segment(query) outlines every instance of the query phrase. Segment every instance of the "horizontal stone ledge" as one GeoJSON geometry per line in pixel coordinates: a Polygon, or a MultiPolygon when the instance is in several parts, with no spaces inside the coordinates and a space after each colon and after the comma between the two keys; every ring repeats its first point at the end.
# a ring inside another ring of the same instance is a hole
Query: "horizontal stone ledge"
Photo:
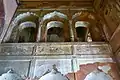
{"type": "Polygon", "coordinates": [[[17,44],[26,45],[37,45],[44,44],[42,45],[47,44],[49,45],[50,43],[51,45],[54,44],[62,44],[60,45],[65,44],[63,45],[67,44],[66,45],[68,44],[71,45],[69,44],[74,45],[80,44],[78,45],[83,44],[88,44],[92,45],[101,44],[107,44],[107,42],[37,42],[39,43],[35,42],[31,42],[33,43],[29,42],[30,43],[25,42],[26,43],[1,43],[0,45],[19,45],[17,44]]]}
{"type": "Polygon", "coordinates": [[[109,56],[112,52],[109,45],[107,43],[103,42],[94,42],[90,43],[86,42],[54,42],[56,43],[52,42],[54,43],[6,43],[0,44],[0,55],[5,55],[12,56],[12,55],[16,56],[20,55],[19,56],[29,55],[27,56],[37,55],[41,56],[42,55],[44,56],[49,55],[47,56],[52,55],[80,55],[78,54],[83,55],[81,54],[85,55],[89,55],[87,54],[94,55],[108,55],[109,53],[109,56]]]}
{"type": "Polygon", "coordinates": [[[8,44],[10,43],[4,43],[6,44],[1,44],[0,47],[0,55],[32,55],[33,49],[35,45],[33,44],[20,44],[12,43],[8,44]]]}
{"type": "Polygon", "coordinates": [[[52,56],[0,56],[0,60],[24,60],[22,61],[26,60],[30,60],[43,59],[91,59],[102,58],[100,59],[105,58],[112,58],[112,55],[58,55],[60,56],[56,55],[57,56],[54,55],[52,56]]]}

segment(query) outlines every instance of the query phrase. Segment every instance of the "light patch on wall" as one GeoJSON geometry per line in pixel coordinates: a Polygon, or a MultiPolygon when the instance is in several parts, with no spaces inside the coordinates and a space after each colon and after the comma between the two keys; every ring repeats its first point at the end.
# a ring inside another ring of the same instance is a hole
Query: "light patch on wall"
{"type": "Polygon", "coordinates": [[[3,0],[4,4],[5,12],[5,23],[8,24],[9,24],[11,20],[14,15],[15,12],[18,5],[17,6],[16,0],[3,0]]]}
{"type": "Polygon", "coordinates": [[[104,65],[106,66],[98,66],[99,69],[106,73],[108,73],[111,69],[112,68],[108,65],[104,65]]]}

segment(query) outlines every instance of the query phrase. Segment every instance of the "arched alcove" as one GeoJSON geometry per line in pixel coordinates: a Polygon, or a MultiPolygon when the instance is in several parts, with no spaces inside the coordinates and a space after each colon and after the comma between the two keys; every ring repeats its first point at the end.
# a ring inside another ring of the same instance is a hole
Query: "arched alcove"
{"type": "Polygon", "coordinates": [[[75,13],[72,17],[72,24],[73,28],[74,36],[75,41],[87,41],[87,42],[91,41],[89,42],[94,41],[102,41],[102,38],[104,38],[100,35],[104,35],[103,34],[100,29],[102,26],[99,26],[96,19],[97,16],[93,13],[95,12],[83,11],[82,11],[75,13]],[[84,39],[83,40],[79,40],[78,36],[79,38],[78,33],[84,36],[84,39]],[[76,28],[75,25],[78,24],[78,22],[80,26],[81,24],[81,28],[79,27],[76,28]],[[86,30],[84,29],[89,29],[86,31],[88,31],[86,35],[81,34],[84,33],[85,33],[86,30]],[[92,40],[87,40],[87,39],[91,39],[92,40]],[[85,25],[87,26],[84,26],[85,25]]]}
{"type": "Polygon", "coordinates": [[[35,42],[36,38],[35,34],[36,36],[36,24],[32,22],[28,21],[27,22],[21,23],[19,27],[18,40],[18,42],[35,42]]]}
{"type": "MultiPolygon", "coordinates": [[[[69,21],[66,15],[60,12],[56,11],[52,12],[51,12],[43,16],[43,17],[40,23],[41,23],[41,28],[39,32],[40,36],[41,34],[41,39],[38,39],[44,42],[45,41],[47,41],[47,34],[51,34],[50,32],[52,32],[52,33],[52,37],[54,32],[54,36],[55,38],[55,34],[56,36],[56,37],[60,38],[60,37],[62,38],[58,41],[62,41],[62,42],[66,41],[70,41],[70,34],[69,25],[69,21]],[[51,28],[48,28],[48,24],[49,26],[51,28]],[[61,26],[62,24],[62,28],[61,26]],[[48,33],[47,32],[48,30],[48,33]],[[57,34],[59,35],[57,35],[56,34],[57,34]]],[[[56,39],[55,41],[57,41],[56,39]]]]}
{"type": "Polygon", "coordinates": [[[90,24],[91,26],[90,19],[88,17],[90,13],[91,12],[85,11],[81,11],[76,13],[72,16],[72,27],[74,35],[75,42],[76,41],[84,42],[87,41],[87,36],[89,32],[90,24]]]}
{"type": "Polygon", "coordinates": [[[64,37],[63,34],[64,36],[63,32],[63,28],[64,24],[62,22],[58,21],[52,21],[48,23],[47,26],[47,41],[50,42],[60,42],[64,41],[64,37]]]}
{"type": "Polygon", "coordinates": [[[87,35],[89,30],[88,26],[89,28],[89,23],[84,21],[77,21],[75,24],[76,33],[77,37],[77,41],[79,41],[83,42],[87,41],[87,35]]]}
{"type": "Polygon", "coordinates": [[[39,17],[34,13],[30,12],[26,12],[26,13],[19,14],[12,22],[9,28],[9,32],[10,30],[9,34],[7,34],[4,40],[4,42],[33,42],[34,41],[35,43],[36,39],[38,26],[39,25],[38,22],[39,17]]]}

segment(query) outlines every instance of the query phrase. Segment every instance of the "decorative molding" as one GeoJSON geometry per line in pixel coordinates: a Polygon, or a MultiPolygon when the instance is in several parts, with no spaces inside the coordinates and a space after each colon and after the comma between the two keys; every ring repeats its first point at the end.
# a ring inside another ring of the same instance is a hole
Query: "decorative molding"
{"type": "Polygon", "coordinates": [[[18,24],[18,22],[23,20],[31,16],[39,18],[37,17],[39,16],[34,13],[30,12],[27,12],[25,13],[20,14],[14,19],[13,24],[16,24],[14,25],[18,24]]]}
{"type": "Polygon", "coordinates": [[[21,44],[8,44],[10,45],[4,44],[6,45],[0,45],[0,55],[10,55],[8,56],[13,55],[32,55],[32,53],[34,45],[31,45],[27,44],[29,45],[21,44]]]}
{"type": "Polygon", "coordinates": [[[91,24],[89,22],[83,21],[77,21],[75,24],[75,28],[80,27],[86,27],[86,28],[91,24]]]}
{"type": "Polygon", "coordinates": [[[64,19],[68,20],[66,19],[68,19],[67,15],[64,14],[56,11],[49,13],[45,15],[44,14],[43,21],[56,17],[58,17],[64,19]]]}
{"type": "Polygon", "coordinates": [[[50,54],[59,55],[64,55],[62,54],[67,55],[72,54],[72,50],[71,52],[72,48],[71,50],[71,45],[39,45],[38,47],[37,45],[36,51],[36,55],[52,55],[50,54]]]}
{"type": "Polygon", "coordinates": [[[64,25],[65,24],[59,21],[51,21],[47,23],[47,30],[54,27],[58,27],[62,28],[64,25]]]}
{"type": "Polygon", "coordinates": [[[112,53],[108,44],[94,44],[90,45],[92,44],[86,44],[88,45],[81,44],[83,45],[76,45],[72,46],[74,47],[73,53],[77,54],[80,55],[78,54],[83,55],[109,55],[109,57],[112,53]]]}
{"type": "Polygon", "coordinates": [[[46,55],[53,54],[57,55],[64,54],[65,55],[72,54],[71,49],[71,45],[52,45],[46,46],[48,45],[44,46],[40,45],[42,46],[37,46],[36,53],[36,55],[46,55]]]}

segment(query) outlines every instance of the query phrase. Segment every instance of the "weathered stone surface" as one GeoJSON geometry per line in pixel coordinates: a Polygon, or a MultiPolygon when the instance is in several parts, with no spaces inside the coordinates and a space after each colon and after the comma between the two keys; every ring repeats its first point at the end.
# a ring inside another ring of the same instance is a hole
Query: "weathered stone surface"
{"type": "Polygon", "coordinates": [[[109,54],[110,56],[111,52],[110,47],[108,44],[92,44],[94,45],[90,45],[90,49],[93,55],[94,54],[98,54],[96,55],[102,54],[106,55],[109,54]]]}
{"type": "Polygon", "coordinates": [[[74,45],[74,52],[72,53],[77,54],[91,54],[91,51],[89,46],[91,45],[74,45]]]}
{"type": "Polygon", "coordinates": [[[15,44],[4,44],[0,45],[0,55],[31,55],[33,50],[34,44],[17,44],[13,43],[15,44]]]}
{"type": "Polygon", "coordinates": [[[43,45],[38,45],[36,49],[36,55],[47,55],[45,54],[49,55],[53,54],[56,55],[63,54],[61,55],[65,54],[63,55],[72,54],[71,47],[73,46],[69,45],[64,45],[56,44],[58,45],[54,44],[46,44],[48,45],[41,44],[43,45]]]}
{"type": "Polygon", "coordinates": [[[41,60],[36,60],[34,72],[34,76],[40,77],[47,72],[51,71],[52,67],[52,65],[54,65],[55,64],[58,70],[59,71],[64,75],[68,73],[72,72],[72,68],[71,59],[45,59],[41,60]]]}
{"type": "Polygon", "coordinates": [[[14,71],[15,69],[15,73],[16,72],[20,75],[26,75],[27,76],[29,69],[29,60],[0,60],[0,75],[7,72],[8,70],[12,68],[14,71]]]}
{"type": "MultiPolygon", "coordinates": [[[[38,43],[40,44],[32,43],[5,43],[0,45],[0,74],[4,73],[5,72],[10,68],[12,68],[18,73],[22,75],[27,75],[31,77],[31,78],[36,76],[39,77],[40,77],[48,71],[48,72],[52,69],[52,65],[55,64],[56,64],[59,71],[64,75],[68,76],[71,79],[69,80],[74,80],[75,74],[71,74],[77,72],[80,68],[79,64],[80,65],[89,63],[100,62],[112,62],[112,60],[109,55],[109,57],[108,58],[109,51],[110,53],[109,46],[105,43],[87,43],[85,42],[81,43],[75,42],[71,43],[67,42],[69,43],[38,43]],[[103,55],[104,53],[108,53],[107,55],[103,55]],[[81,55],[76,55],[76,54],[80,54],[81,55]]],[[[79,74],[82,75],[82,73],[79,74]]]]}
{"type": "MultiPolygon", "coordinates": [[[[96,69],[99,70],[100,72],[104,72],[104,74],[106,74],[109,75],[112,79],[119,80],[119,75],[115,73],[118,73],[118,71],[117,68],[115,67],[116,65],[115,63],[111,62],[100,63],[100,62],[99,63],[89,63],[89,64],[82,64],[80,65],[80,70],[79,70],[75,74],[76,75],[76,80],[89,80],[89,79],[85,79],[87,75],[89,75],[89,73],[93,72],[94,70],[96,70],[96,69]],[[108,69],[108,72],[103,71],[106,70],[106,68],[105,68],[107,66],[109,67],[109,69],[107,68],[108,69]],[[102,67],[100,68],[100,67],[102,67]],[[104,67],[104,68],[103,68],[104,67]],[[101,68],[102,68],[102,69],[101,68]]],[[[95,76],[94,75],[90,77],[93,77],[92,79],[90,79],[90,80],[95,80],[93,76],[95,76]]],[[[103,78],[103,77],[100,77],[103,78]]],[[[99,79],[102,80],[102,79],[99,79]]],[[[100,75],[99,75],[100,76],[100,75]]],[[[105,79],[105,78],[104,79],[105,79]]]]}
{"type": "Polygon", "coordinates": [[[90,43],[86,44],[74,45],[72,46],[74,46],[73,50],[74,48],[73,53],[76,54],[81,54],[79,55],[85,54],[83,55],[88,54],[90,54],[93,55],[91,54],[96,55],[100,55],[105,54],[103,55],[111,54],[110,46],[107,44],[105,44],[101,43],[103,44],[97,43],[90,43]]]}
{"type": "Polygon", "coordinates": [[[101,57],[96,58],[92,57],[94,58],[83,58],[79,59],[81,58],[73,59],[73,64],[74,72],[76,72],[80,69],[80,65],[91,63],[95,63],[99,62],[97,63],[101,62],[100,63],[113,62],[112,58],[99,58],[101,57]]]}

